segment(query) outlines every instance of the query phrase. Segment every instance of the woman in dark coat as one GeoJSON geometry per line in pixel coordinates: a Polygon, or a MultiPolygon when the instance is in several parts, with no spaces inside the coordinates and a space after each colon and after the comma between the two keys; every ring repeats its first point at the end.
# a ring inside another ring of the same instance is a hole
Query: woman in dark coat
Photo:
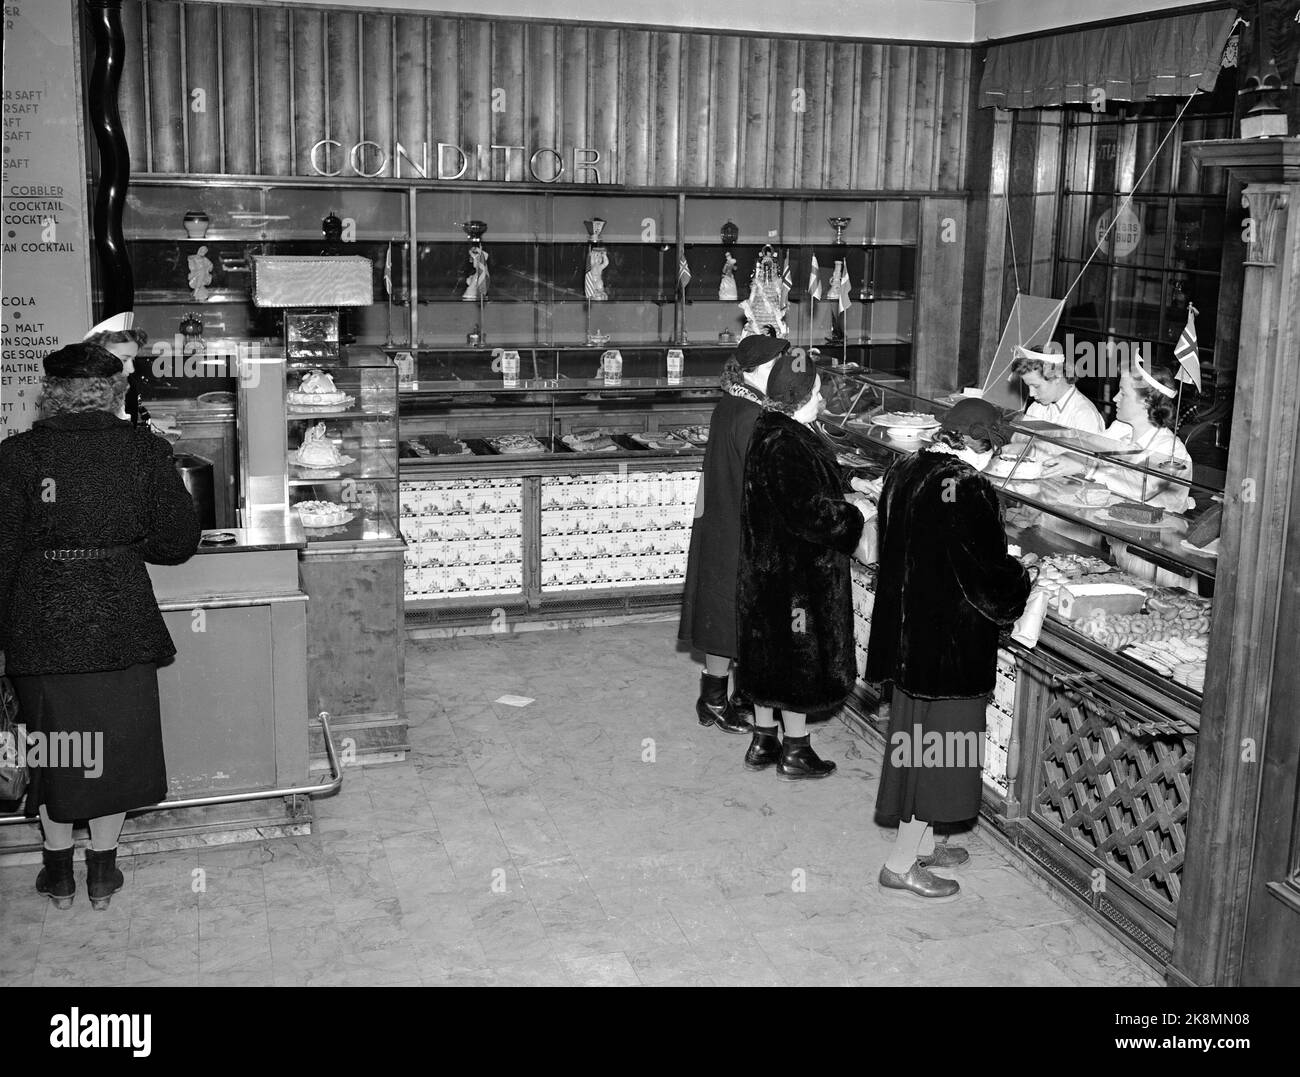
{"type": "Polygon", "coordinates": [[[33,766],[27,800],[27,813],[40,816],[44,835],[44,864],[36,887],[62,909],[71,905],[74,889],[72,854],[74,820],[88,819],[92,842],[86,858],[88,888],[93,905],[103,909],[124,879],[114,862],[125,811],[159,802],[167,793],[155,666],[176,654],[155,599],[145,564],[179,564],[195,553],[201,532],[192,503],[174,467],[169,443],[117,416],[128,385],[119,359],[97,345],[75,344],[46,356],[41,418],[30,430],[0,442],[0,640],[27,728],[48,743],[81,744],[83,760],[96,756],[95,769],[74,765],[33,766]]]}
{"type": "Polygon", "coordinates": [[[754,425],[761,414],[767,377],[777,357],[788,347],[788,341],[761,333],[743,338],[722,377],[723,400],[714,408],[698,493],[686,573],[679,637],[706,657],[696,712],[701,725],[713,725],[727,733],[749,733],[752,708],[738,697],[727,698],[730,667],[738,654],[736,638],[736,581],[740,547],[740,502],[746,455],[754,425]]]}
{"type": "Polygon", "coordinates": [[[776,763],[778,777],[784,780],[823,778],[835,769],[835,763],[821,760],[811,747],[805,724],[807,712],[838,707],[854,688],[856,671],[849,555],[857,549],[865,526],[862,510],[845,498],[838,466],[828,446],[808,427],[820,411],[820,381],[811,362],[798,351],[781,356],[768,379],[768,404],[756,423],[746,462],[742,511],[742,550],[737,592],[740,687],[755,706],[755,729],[745,766],[756,771],[776,763]],[[775,708],[781,709],[785,736],[778,746],[775,708]]]}
{"type": "Polygon", "coordinates": [[[929,867],[957,867],[970,859],[966,849],[934,844],[932,824],[961,822],[977,816],[982,788],[982,749],[987,698],[994,685],[999,631],[1014,624],[1023,610],[1031,587],[1027,571],[1008,553],[997,493],[980,471],[1007,439],[998,409],[984,400],[966,399],[951,408],[930,447],[896,461],[887,474],[879,503],[879,573],[865,675],[868,680],[894,683],[894,692],[876,811],[883,821],[900,825],[894,851],[879,874],[882,889],[937,900],[955,898],[960,886],[953,880],[931,874],[929,867]]]}

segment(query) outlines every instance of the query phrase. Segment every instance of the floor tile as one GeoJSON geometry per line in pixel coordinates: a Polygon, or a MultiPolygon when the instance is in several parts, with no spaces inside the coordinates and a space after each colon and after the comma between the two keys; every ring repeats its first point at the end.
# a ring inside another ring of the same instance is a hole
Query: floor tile
{"type": "Polygon", "coordinates": [[[825,783],[783,783],[742,768],[745,740],[699,727],[693,714],[699,668],[677,646],[670,620],[603,627],[411,643],[406,654],[410,757],[403,763],[347,770],[340,795],[315,802],[312,835],[118,859],[127,882],[106,913],[90,915],[80,863],[75,909],[60,914],[32,890],[36,866],[0,867],[0,986],[111,984],[247,986],[501,986],[1026,985],[1135,986],[1161,983],[1155,973],[979,829],[953,838],[973,852],[959,901],[939,907],[880,893],[875,878],[895,835],[872,820],[879,752],[835,719],[811,726],[814,744],[841,769],[825,783]],[[526,709],[491,702],[507,692],[535,698],[526,709]]]}

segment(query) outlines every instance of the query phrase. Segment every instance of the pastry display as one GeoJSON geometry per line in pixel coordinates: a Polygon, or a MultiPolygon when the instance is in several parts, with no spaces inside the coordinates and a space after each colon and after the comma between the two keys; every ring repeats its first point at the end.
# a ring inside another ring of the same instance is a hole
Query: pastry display
{"type": "Polygon", "coordinates": [[[1101,611],[1108,615],[1124,615],[1139,612],[1145,603],[1147,597],[1141,589],[1121,584],[1071,582],[1062,586],[1059,591],[1058,611],[1063,618],[1072,621],[1082,620],[1091,616],[1094,612],[1101,611]]]}
{"type": "Polygon", "coordinates": [[[1158,506],[1128,501],[1120,501],[1110,506],[1107,510],[1108,515],[1115,520],[1144,525],[1151,525],[1160,522],[1165,516],[1164,510],[1158,506]]]}
{"type": "Polygon", "coordinates": [[[614,442],[607,431],[599,429],[582,431],[574,431],[560,439],[570,448],[577,452],[605,452],[618,450],[619,446],[614,442]]]}
{"type": "Polygon", "coordinates": [[[310,469],[336,469],[353,462],[353,458],[341,454],[329,437],[325,424],[321,422],[308,429],[301,445],[291,459],[298,466],[310,469]]]}
{"type": "Polygon", "coordinates": [[[434,433],[412,438],[402,443],[411,453],[420,458],[427,458],[441,456],[469,455],[471,451],[465,443],[444,433],[434,433]]]}
{"type": "Polygon", "coordinates": [[[705,425],[696,425],[677,429],[672,432],[679,439],[695,447],[702,447],[707,444],[709,436],[709,427],[705,425]]]}
{"type": "Polygon", "coordinates": [[[303,376],[297,389],[286,393],[286,403],[296,407],[331,407],[336,408],[346,404],[352,399],[348,394],[338,391],[331,375],[321,370],[312,370],[303,376]]]}
{"type": "Polygon", "coordinates": [[[871,424],[901,429],[912,428],[917,430],[935,428],[941,425],[939,420],[932,415],[925,413],[909,411],[885,412],[878,413],[870,418],[871,424]]]}
{"type": "Polygon", "coordinates": [[[533,453],[544,453],[549,450],[534,436],[525,434],[508,434],[496,438],[490,439],[489,444],[499,453],[507,455],[515,455],[533,453]]]}
{"type": "Polygon", "coordinates": [[[304,527],[316,528],[340,526],[350,521],[354,516],[344,505],[322,500],[301,501],[295,506],[297,510],[304,527]]]}
{"type": "Polygon", "coordinates": [[[629,436],[637,443],[649,449],[661,451],[681,449],[684,445],[678,438],[667,432],[653,431],[655,432],[634,433],[629,436]]]}

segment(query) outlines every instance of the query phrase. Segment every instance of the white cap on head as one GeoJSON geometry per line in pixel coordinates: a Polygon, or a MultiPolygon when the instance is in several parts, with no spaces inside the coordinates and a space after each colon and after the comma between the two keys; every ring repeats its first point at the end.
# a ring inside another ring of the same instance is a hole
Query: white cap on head
{"type": "MultiPolygon", "coordinates": [[[[1064,366],[1065,358],[1063,351],[1058,350],[1050,351],[1037,351],[1018,345],[1013,349],[1013,357],[1019,359],[1036,360],[1046,365],[1055,365],[1064,366]]],[[[1044,347],[1054,347],[1051,343],[1044,347]]]]}
{"type": "Polygon", "coordinates": [[[124,312],[112,316],[92,327],[83,337],[83,342],[100,333],[126,331],[133,328],[134,312],[124,312]]]}

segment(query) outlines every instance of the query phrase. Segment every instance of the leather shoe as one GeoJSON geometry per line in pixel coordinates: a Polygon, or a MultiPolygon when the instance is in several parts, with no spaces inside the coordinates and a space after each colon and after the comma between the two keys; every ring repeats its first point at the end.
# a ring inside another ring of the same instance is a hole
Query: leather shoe
{"type": "Polygon", "coordinates": [[[753,731],[753,739],[744,759],[744,764],[747,769],[754,771],[761,771],[779,762],[782,753],[778,735],[778,727],[756,727],[753,731]]]}
{"type": "Polygon", "coordinates": [[[831,761],[822,760],[811,747],[809,734],[801,737],[785,736],[781,749],[781,756],[777,766],[777,778],[788,781],[825,778],[835,771],[837,765],[831,761]]]}
{"type": "Polygon", "coordinates": [[[917,863],[924,868],[952,868],[964,866],[970,861],[970,853],[966,848],[945,843],[937,843],[933,853],[927,856],[917,856],[917,863]]]}
{"type": "Polygon", "coordinates": [[[751,733],[751,725],[733,713],[727,697],[729,678],[712,676],[704,672],[701,676],[700,696],[696,708],[698,720],[703,727],[716,726],[724,732],[735,734],[751,733]]]}
{"type": "Polygon", "coordinates": [[[878,883],[882,892],[909,893],[936,903],[955,900],[959,894],[960,887],[957,881],[936,876],[915,861],[907,873],[901,874],[891,871],[887,866],[883,866],[879,874],[878,883]]]}

